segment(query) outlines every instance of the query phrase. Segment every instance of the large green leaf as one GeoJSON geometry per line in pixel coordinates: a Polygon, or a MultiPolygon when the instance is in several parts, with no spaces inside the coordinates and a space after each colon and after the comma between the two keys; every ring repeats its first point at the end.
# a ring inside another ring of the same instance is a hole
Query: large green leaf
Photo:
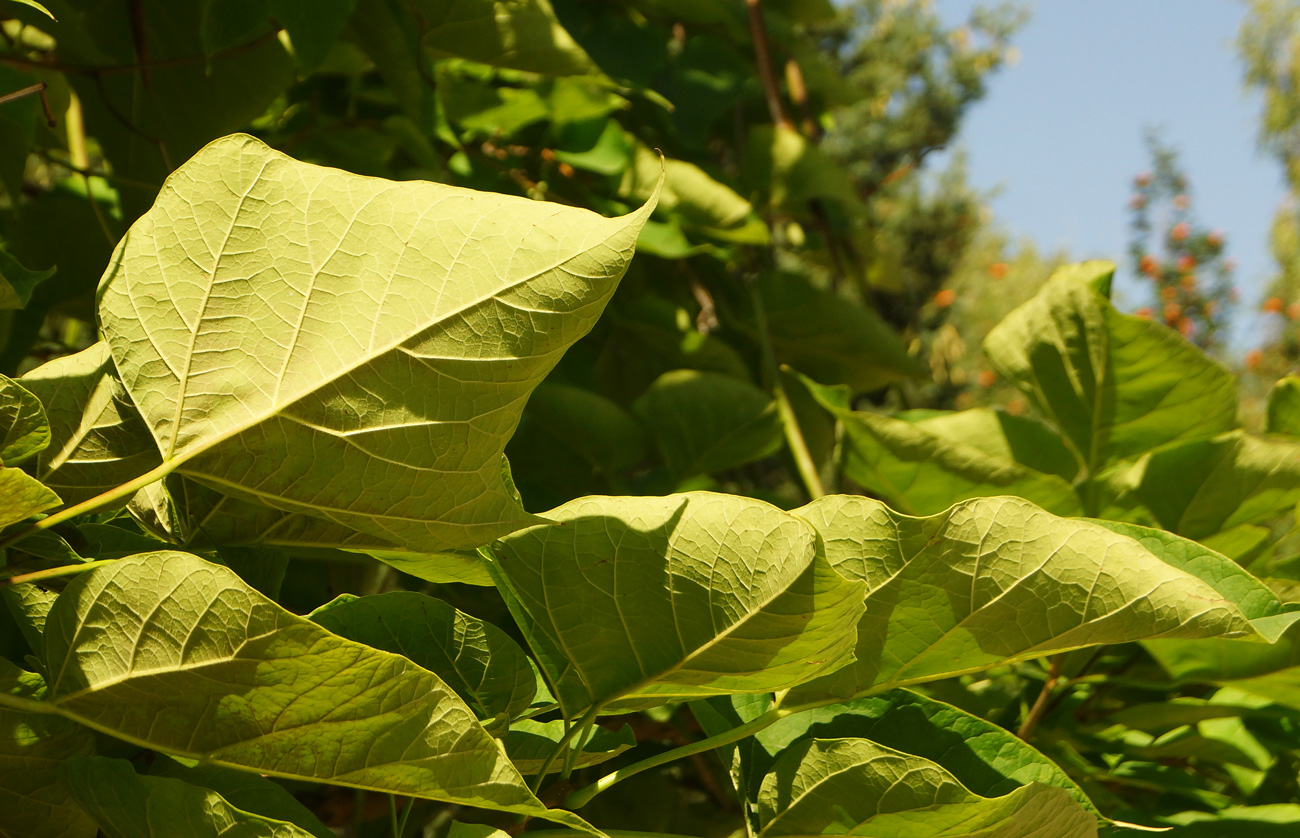
{"type": "Polygon", "coordinates": [[[914,419],[905,412],[896,418],[906,419],[927,432],[953,442],[972,446],[994,458],[1016,462],[1037,472],[1055,475],[1072,482],[1079,473],[1080,463],[1071,450],[1057,434],[1040,421],[1026,416],[1017,416],[1002,410],[976,408],[967,410],[919,415],[914,419]]]}
{"type": "MultiPolygon", "coordinates": [[[[58,776],[58,766],[67,758],[94,753],[93,735],[89,729],[53,715],[28,713],[0,706],[0,835],[4,838],[93,838],[96,834],[95,824],[68,794],[58,776]]],[[[7,660],[0,658],[0,691],[26,698],[39,698],[44,692],[44,684],[39,676],[21,671],[7,660]]]]}
{"type": "Polygon", "coordinates": [[[502,480],[501,455],[528,395],[567,347],[592,326],[631,258],[638,229],[654,204],[621,219],[605,219],[585,211],[428,183],[382,181],[297,162],[248,137],[235,135],[210,144],[170,178],[153,209],[132,228],[101,285],[100,317],[121,377],[157,442],[166,468],[285,511],[308,513],[421,551],[477,546],[530,520],[502,480]]]}
{"type": "Polygon", "coordinates": [[[1209,439],[1188,442],[1158,450],[1139,464],[1140,479],[1132,495],[1152,512],[1163,527],[1191,538],[1201,539],[1242,525],[1265,523],[1282,513],[1290,511],[1300,499],[1300,443],[1279,438],[1259,438],[1237,431],[1209,439]]]}
{"type": "Polygon", "coordinates": [[[761,459],[779,450],[782,440],[782,428],[775,404],[769,395],[751,384],[722,374],[692,370],[674,370],[659,377],[633,404],[633,411],[649,428],[665,461],[678,478],[721,471],[761,459]]]}
{"type": "Polygon", "coordinates": [[[45,668],[51,675],[47,704],[63,716],[138,744],[218,765],[275,776],[319,781],[538,816],[586,829],[585,823],[569,813],[546,810],[529,791],[500,746],[477,722],[472,711],[438,678],[402,657],[341,638],[282,609],[225,568],[182,553],[161,552],[125,558],[77,577],[59,597],[45,622],[45,668]]]}
{"type": "Polygon", "coordinates": [[[1300,613],[1290,612],[1257,621],[1256,625],[1267,641],[1222,639],[1148,641],[1144,645],[1161,666],[1175,679],[1189,682],[1216,683],[1232,687],[1292,708],[1300,708],[1300,613]]]}
{"type": "Polygon", "coordinates": [[[620,195],[644,202],[654,193],[662,169],[664,176],[664,183],[658,206],[659,212],[679,215],[687,223],[707,227],[730,227],[743,221],[752,211],[751,204],[726,185],[716,180],[703,170],[691,163],[674,159],[663,160],[660,154],[643,145],[636,148],[632,166],[624,172],[619,191],[620,195]]]}
{"type": "Polygon", "coordinates": [[[843,630],[861,614],[863,585],[843,579],[825,563],[814,530],[801,520],[757,500],[704,492],[657,498],[584,498],[545,514],[553,522],[514,533],[491,546],[512,606],[568,717],[615,700],[648,697],[650,706],[672,697],[765,691],[787,687],[843,664],[854,637],[843,630]]]}
{"type": "Polygon", "coordinates": [[[499,628],[464,613],[441,601],[415,592],[399,591],[357,598],[345,595],[312,613],[311,619],[334,633],[366,645],[405,656],[423,668],[435,673],[473,709],[480,719],[508,721],[529,707],[536,693],[536,675],[522,648],[499,628]]]}
{"type": "Polygon", "coordinates": [[[777,759],[791,747],[810,739],[862,738],[933,762],[949,772],[969,790],[986,797],[997,797],[1034,782],[1063,789],[1079,804],[1096,812],[1086,794],[1051,760],[1003,728],[951,706],[905,690],[893,690],[886,693],[789,715],[756,734],[744,761],[746,785],[755,793],[777,759]]]}
{"type": "Polygon", "coordinates": [[[140,417],[117,378],[107,344],[102,341],[81,352],[50,361],[24,375],[19,382],[41,400],[50,423],[51,441],[35,461],[34,474],[69,503],[78,503],[134,479],[160,464],[157,449],[140,417]]]}
{"type": "Polygon", "coordinates": [[[159,835],[183,835],[195,838],[223,838],[231,834],[253,838],[311,838],[312,833],[287,821],[267,817],[237,808],[215,791],[174,778],[137,775],[129,761],[99,757],[80,757],[65,761],[60,772],[66,786],[83,808],[92,815],[108,838],[152,838],[159,835]]]}
{"type": "Polygon", "coordinates": [[[822,386],[801,375],[801,379],[817,401],[844,424],[844,471],[853,481],[905,513],[924,515],[937,513],[964,499],[1002,495],[1018,495],[1060,515],[1082,514],[1080,499],[1071,484],[1057,475],[1038,472],[1012,460],[993,456],[970,444],[932,433],[923,425],[868,412],[847,410],[847,393],[822,386]]]}
{"type": "Polygon", "coordinates": [[[1209,437],[1236,426],[1237,397],[1235,380],[1230,372],[1172,330],[1148,320],[1119,313],[1097,289],[1115,269],[1110,263],[1098,262],[1066,267],[1052,276],[1036,296],[1012,312],[989,333],[983,348],[997,371],[1022,390],[1065,435],[1089,470],[1088,477],[1096,477],[1106,463],[1135,457],[1169,442],[1209,437]]]}
{"type": "Polygon", "coordinates": [[[49,445],[50,438],[50,427],[40,400],[17,382],[0,375],[0,463],[13,466],[37,454],[49,445]]]}
{"type": "Polygon", "coordinates": [[[994,498],[966,501],[937,516],[914,518],[895,513],[879,502],[861,497],[827,496],[793,512],[812,523],[824,540],[827,558],[841,575],[867,583],[866,611],[858,626],[857,662],[839,672],[792,690],[783,703],[789,708],[825,703],[827,697],[847,698],[977,670],[1001,663],[1087,646],[1163,637],[1193,638],[1248,635],[1270,608],[1247,593],[1240,603],[1229,598],[1219,565],[1232,565],[1228,559],[1202,558],[1179,567],[1130,538],[1093,523],[1056,517],[1019,498],[994,498]]]}
{"type": "Polygon", "coordinates": [[[185,766],[178,760],[156,755],[150,765],[147,773],[156,777],[166,777],[214,791],[232,805],[247,812],[295,824],[318,838],[334,838],[335,833],[320,822],[305,805],[297,800],[283,785],[251,773],[202,764],[185,766]]]}
{"type": "Polygon", "coordinates": [[[1096,835],[1096,819],[1063,789],[1035,784],[1023,786],[1003,796],[990,799],[973,793],[937,763],[862,739],[806,739],[783,754],[763,782],[756,800],[760,838],[838,834],[885,836],[892,838],[1031,838],[1085,838],[1096,835]]]}

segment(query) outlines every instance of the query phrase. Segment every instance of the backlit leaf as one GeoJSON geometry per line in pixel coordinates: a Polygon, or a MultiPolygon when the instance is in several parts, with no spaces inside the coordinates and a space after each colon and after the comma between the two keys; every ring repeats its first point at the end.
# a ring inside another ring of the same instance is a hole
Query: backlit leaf
{"type": "Polygon", "coordinates": [[[40,400],[17,382],[0,375],[0,463],[14,466],[37,454],[48,445],[50,438],[50,427],[40,400]]]}
{"type": "Polygon", "coordinates": [[[858,626],[857,662],[842,671],[792,690],[783,703],[789,708],[823,702],[827,696],[848,698],[1074,648],[1162,637],[1243,636],[1254,633],[1258,604],[1249,594],[1238,604],[1214,586],[1224,575],[1210,557],[1178,568],[1132,539],[1090,522],[1057,518],[1016,497],[970,500],[929,518],[912,518],[893,512],[879,502],[861,497],[827,496],[793,512],[813,524],[824,540],[827,558],[841,575],[867,583],[866,612],[858,626]]]}
{"type": "MultiPolygon", "coordinates": [[[[565,732],[562,720],[543,722],[525,720],[513,724],[504,737],[504,746],[512,761],[522,774],[536,774],[555,751],[565,732]]],[[[602,763],[636,746],[637,741],[630,727],[626,725],[615,731],[597,725],[574,758],[574,765],[578,767],[602,763]]],[[[550,772],[560,771],[564,759],[558,759],[551,763],[550,772]]],[[[577,749],[576,737],[569,742],[569,749],[577,749]]]]}
{"type": "Polygon", "coordinates": [[[1096,819],[1062,789],[1035,784],[1023,786],[1001,797],[991,799],[974,794],[936,763],[861,739],[808,739],[785,752],[764,780],[756,801],[760,838],[846,834],[885,836],[892,838],[1031,838],[1085,838],[1096,835],[1096,819]]]}
{"type": "Polygon", "coordinates": [[[0,467],[0,527],[4,527],[60,505],[62,502],[58,495],[22,470],[8,467],[0,467]]]}
{"type": "Polygon", "coordinates": [[[596,70],[591,60],[560,24],[548,0],[417,0],[414,4],[423,19],[424,43],[431,50],[495,66],[554,75],[586,74],[596,70]]]}
{"type": "Polygon", "coordinates": [[[47,703],[60,714],[138,744],[217,765],[283,777],[317,781],[539,816],[586,830],[584,822],[569,813],[547,810],[533,797],[499,745],[477,722],[472,712],[441,680],[402,657],[340,638],[308,620],[285,611],[223,568],[182,553],[161,552],[126,558],[77,577],[54,604],[46,623],[45,664],[51,678],[47,703]]]}
{"type": "Polygon", "coordinates": [[[1177,333],[1155,322],[1119,313],[1094,286],[1115,269],[1110,263],[1092,262],[1056,273],[1034,298],[1017,308],[989,333],[983,348],[998,373],[1020,388],[1063,433],[1095,477],[1106,463],[1134,457],[1169,442],[1209,437],[1236,426],[1237,386],[1231,373],[1177,333]]]}
{"type": "Polygon", "coordinates": [[[621,699],[630,707],[638,696],[650,697],[648,707],[674,696],[690,697],[781,689],[842,665],[854,637],[843,628],[854,623],[862,606],[862,584],[845,581],[824,562],[814,530],[801,520],[757,500],[702,492],[658,498],[583,498],[545,514],[552,522],[509,535],[492,546],[514,612],[555,689],[567,716],[574,717],[591,706],[621,699]]]}
{"type": "Polygon", "coordinates": [[[1279,380],[1270,391],[1267,404],[1266,432],[1291,436],[1300,436],[1300,377],[1288,376],[1279,380]]]}
{"type": "Polygon", "coordinates": [[[56,272],[54,268],[38,271],[29,270],[4,249],[0,247],[0,309],[22,309],[27,305],[36,285],[52,276],[56,272]]]}
{"type": "Polygon", "coordinates": [[[630,259],[639,226],[654,204],[622,219],[605,219],[585,211],[429,183],[381,181],[297,162],[244,135],[215,141],[172,175],[153,209],[132,228],[102,284],[100,315],[123,381],[153,434],[167,466],[229,493],[288,511],[319,516],[423,552],[477,546],[530,520],[502,484],[501,453],[528,395],[567,347],[593,325],[630,259]],[[232,328],[246,339],[231,341],[232,328]]]}

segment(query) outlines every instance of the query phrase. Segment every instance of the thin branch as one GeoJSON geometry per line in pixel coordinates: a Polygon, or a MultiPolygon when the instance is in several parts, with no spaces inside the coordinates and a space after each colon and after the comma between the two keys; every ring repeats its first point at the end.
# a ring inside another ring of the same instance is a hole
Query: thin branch
{"type": "Polygon", "coordinates": [[[1028,741],[1047,710],[1050,699],[1053,691],[1061,679],[1061,668],[1063,655],[1055,655],[1050,659],[1048,676],[1035,701],[1018,731],[1017,736],[1024,741],[1028,741]]]}
{"type": "Polygon", "coordinates": [[[772,62],[768,38],[760,0],[746,0],[751,38],[753,42],[758,73],[773,123],[788,130],[795,130],[794,124],[785,112],[772,62]]]}
{"type": "Polygon", "coordinates": [[[0,55],[0,62],[17,68],[48,70],[83,76],[98,77],[171,68],[219,60],[253,50],[270,40],[278,38],[278,30],[272,30],[254,39],[217,52],[209,57],[200,55],[181,58],[134,62],[129,64],[103,66],[70,64],[56,61],[34,60],[12,55],[0,55]]]}
{"type": "Polygon", "coordinates": [[[37,582],[49,579],[78,574],[112,563],[116,559],[107,559],[62,566],[23,574],[15,575],[0,579],[0,588],[16,585],[37,582]]]}

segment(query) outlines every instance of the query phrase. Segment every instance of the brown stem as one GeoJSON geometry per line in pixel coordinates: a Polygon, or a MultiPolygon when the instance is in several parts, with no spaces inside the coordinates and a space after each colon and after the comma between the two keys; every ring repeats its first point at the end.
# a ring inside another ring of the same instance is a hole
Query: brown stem
{"type": "Polygon", "coordinates": [[[1048,677],[1034,703],[1017,733],[1018,738],[1028,741],[1047,710],[1052,692],[1061,679],[1061,667],[1063,655],[1057,655],[1050,658],[1048,677]]]}
{"type": "Polygon", "coordinates": [[[213,54],[210,58],[200,55],[181,58],[134,62],[130,64],[102,66],[69,64],[55,61],[32,60],[12,55],[0,55],[0,63],[20,68],[48,70],[92,77],[97,77],[136,72],[143,72],[202,63],[209,60],[215,61],[253,50],[269,40],[278,37],[278,31],[272,30],[252,40],[228,48],[213,54]]]}
{"type": "Polygon", "coordinates": [[[786,113],[782,102],[778,83],[772,63],[765,23],[761,6],[761,0],[746,0],[751,37],[753,42],[758,73],[765,95],[773,123],[781,127],[794,130],[795,126],[786,113]]]}
{"type": "Polygon", "coordinates": [[[805,135],[814,142],[821,139],[821,131],[813,116],[809,100],[807,89],[800,66],[793,57],[786,61],[785,70],[786,81],[791,98],[799,108],[802,116],[802,128],[805,135]]]}

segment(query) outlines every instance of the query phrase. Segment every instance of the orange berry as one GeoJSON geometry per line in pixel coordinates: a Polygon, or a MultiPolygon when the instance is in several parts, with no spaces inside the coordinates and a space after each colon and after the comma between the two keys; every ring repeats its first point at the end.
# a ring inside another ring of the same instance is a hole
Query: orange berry
{"type": "Polygon", "coordinates": [[[553,150],[547,148],[543,148],[540,152],[540,157],[544,160],[548,162],[555,160],[555,156],[553,150]]]}
{"type": "Polygon", "coordinates": [[[1196,333],[1196,325],[1190,318],[1184,317],[1179,321],[1178,326],[1179,331],[1185,338],[1189,339],[1196,333]]]}
{"type": "Polygon", "coordinates": [[[1180,194],[1173,198],[1172,202],[1175,209],[1182,211],[1187,209],[1190,204],[1190,199],[1188,195],[1184,194],[1180,194]]]}
{"type": "Polygon", "coordinates": [[[1180,242],[1186,240],[1190,234],[1190,225],[1186,222],[1180,222],[1171,229],[1171,237],[1176,241],[1180,242]]]}
{"type": "Polygon", "coordinates": [[[1191,292],[1195,290],[1197,286],[1197,277],[1193,274],[1187,274],[1180,279],[1180,286],[1186,291],[1191,292]]]}
{"type": "Polygon", "coordinates": [[[1173,285],[1161,287],[1160,295],[1162,302],[1168,303],[1174,301],[1177,297],[1177,290],[1173,285]]]}
{"type": "Polygon", "coordinates": [[[1209,300],[1203,306],[1203,313],[1208,318],[1212,318],[1218,310],[1218,303],[1214,300],[1209,300]]]}
{"type": "Polygon", "coordinates": [[[1176,303],[1167,303],[1163,310],[1163,315],[1166,323],[1172,325],[1178,321],[1182,314],[1182,307],[1176,303]]]}
{"type": "Polygon", "coordinates": [[[1148,320],[1152,319],[1153,315],[1153,310],[1149,307],[1144,307],[1137,309],[1134,313],[1134,315],[1140,318],[1148,320]]]}
{"type": "Polygon", "coordinates": [[[1007,413],[1014,415],[1022,415],[1026,409],[1026,402],[1021,398],[1014,398],[1007,403],[1005,408],[1007,413]]]}
{"type": "Polygon", "coordinates": [[[1245,360],[1247,368],[1253,371],[1259,367],[1263,359],[1263,354],[1261,350],[1257,349],[1252,349],[1246,353],[1245,360]]]}
{"type": "Polygon", "coordinates": [[[1135,184],[1140,188],[1150,185],[1153,179],[1152,173],[1143,171],[1135,177],[1135,184]]]}
{"type": "Polygon", "coordinates": [[[942,289],[934,296],[934,303],[941,308],[945,308],[953,304],[956,299],[956,292],[951,289],[942,289]]]}
{"type": "Polygon", "coordinates": [[[1195,259],[1189,255],[1181,255],[1177,261],[1177,269],[1181,272],[1185,273],[1194,269],[1197,263],[1195,259]]]}
{"type": "Polygon", "coordinates": [[[1262,310],[1269,313],[1278,313],[1282,311],[1284,307],[1283,301],[1276,295],[1265,300],[1261,307],[1262,310]]]}
{"type": "Polygon", "coordinates": [[[996,280],[1004,279],[1007,275],[1009,270],[1007,263],[999,261],[993,263],[988,266],[988,272],[991,277],[996,280]]]}
{"type": "Polygon", "coordinates": [[[996,380],[996,374],[990,370],[982,370],[979,375],[977,380],[980,387],[987,388],[992,387],[996,380]]]}
{"type": "Polygon", "coordinates": [[[1216,249],[1221,247],[1224,242],[1224,236],[1222,232],[1218,230],[1212,230],[1206,237],[1206,243],[1211,247],[1216,249]]]}
{"type": "Polygon", "coordinates": [[[1149,254],[1142,257],[1139,264],[1139,268],[1141,272],[1149,276],[1155,276],[1158,271],[1159,265],[1158,261],[1155,256],[1149,254]]]}
{"type": "Polygon", "coordinates": [[[561,162],[558,167],[558,172],[564,177],[568,178],[573,177],[575,172],[573,168],[569,163],[561,162]]]}
{"type": "Polygon", "coordinates": [[[1146,197],[1141,193],[1135,193],[1130,197],[1129,204],[1130,208],[1134,210],[1140,210],[1146,205],[1146,197]]]}
{"type": "Polygon", "coordinates": [[[1288,319],[1293,320],[1300,319],[1300,302],[1293,302],[1286,306],[1285,312],[1288,319]]]}

